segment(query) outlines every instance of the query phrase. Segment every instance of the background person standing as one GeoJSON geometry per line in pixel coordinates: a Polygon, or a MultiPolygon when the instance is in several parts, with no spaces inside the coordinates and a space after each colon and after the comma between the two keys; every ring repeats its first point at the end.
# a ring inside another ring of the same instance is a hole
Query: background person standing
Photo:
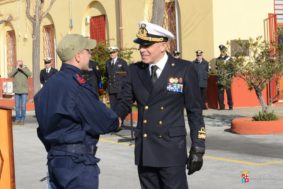
{"type": "Polygon", "coordinates": [[[179,51],[175,50],[174,49],[173,54],[174,58],[178,58],[176,59],[181,58],[180,55],[181,57],[181,53],[179,51]]]}
{"type": "Polygon", "coordinates": [[[202,98],[203,103],[202,106],[203,109],[207,109],[206,103],[207,93],[207,86],[208,78],[209,64],[203,57],[203,51],[199,50],[197,50],[196,53],[196,59],[192,62],[195,64],[198,75],[199,85],[202,98]]]}
{"type": "Polygon", "coordinates": [[[232,80],[234,75],[234,69],[232,61],[230,61],[231,57],[227,55],[227,47],[223,45],[219,45],[220,55],[216,60],[216,68],[217,78],[218,94],[218,98],[220,109],[220,110],[224,110],[225,109],[224,98],[224,90],[226,90],[227,97],[228,101],[229,110],[233,110],[233,105],[231,89],[232,80]]]}
{"type": "Polygon", "coordinates": [[[26,116],[26,106],[28,94],[28,79],[31,75],[31,71],[29,70],[27,66],[23,65],[23,61],[22,60],[18,60],[15,68],[14,66],[12,70],[8,75],[9,77],[14,78],[13,85],[13,91],[15,94],[16,114],[16,116],[14,124],[24,125],[24,123],[26,116]]]}
{"type": "Polygon", "coordinates": [[[48,57],[44,58],[44,60],[45,68],[41,70],[40,75],[40,81],[42,85],[44,85],[52,75],[58,72],[58,70],[52,67],[52,62],[53,64],[52,58],[48,57]]]}
{"type": "Polygon", "coordinates": [[[106,76],[108,87],[107,85],[107,90],[109,97],[111,109],[112,108],[117,104],[117,97],[121,90],[121,87],[123,80],[126,76],[128,72],[128,65],[126,61],[121,58],[118,57],[118,50],[120,50],[116,47],[111,47],[109,48],[110,60],[109,58],[106,62],[106,76]]]}
{"type": "Polygon", "coordinates": [[[101,71],[100,73],[99,67],[97,62],[90,60],[89,63],[89,69],[87,70],[82,71],[82,76],[86,79],[87,83],[93,87],[97,93],[98,96],[99,94],[99,90],[103,89],[102,88],[101,71]]]}

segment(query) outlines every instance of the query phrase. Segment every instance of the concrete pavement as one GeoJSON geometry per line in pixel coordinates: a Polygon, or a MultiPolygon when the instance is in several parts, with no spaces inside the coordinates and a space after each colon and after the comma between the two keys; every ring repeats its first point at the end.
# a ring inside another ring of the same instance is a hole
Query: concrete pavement
{"type": "MultiPolygon", "coordinates": [[[[205,110],[204,114],[207,131],[207,148],[204,160],[204,165],[201,171],[197,172],[188,178],[190,189],[243,189],[281,189],[283,185],[283,135],[237,135],[229,132],[231,118],[248,115],[252,116],[261,108],[242,108],[231,111],[205,110]],[[249,183],[241,183],[241,173],[248,170],[249,183]]],[[[135,189],[140,188],[139,185],[137,171],[134,162],[134,146],[127,142],[119,142],[130,138],[130,133],[127,129],[115,135],[105,135],[101,137],[97,156],[101,159],[99,166],[101,170],[100,181],[100,189],[135,189]]],[[[47,183],[38,181],[46,175],[46,153],[43,146],[38,139],[36,135],[36,130],[37,124],[34,117],[34,112],[28,112],[28,116],[25,126],[13,126],[16,179],[16,183],[17,189],[43,189],[47,188],[47,183]]],[[[273,107],[277,115],[283,115],[283,107],[273,107]]]]}

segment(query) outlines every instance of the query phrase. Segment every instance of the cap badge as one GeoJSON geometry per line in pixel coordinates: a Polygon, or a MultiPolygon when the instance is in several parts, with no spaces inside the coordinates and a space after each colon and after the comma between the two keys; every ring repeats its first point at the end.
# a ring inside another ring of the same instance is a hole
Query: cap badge
{"type": "Polygon", "coordinates": [[[146,28],[146,24],[142,23],[144,24],[141,24],[141,25],[138,32],[136,36],[141,39],[146,41],[157,42],[161,42],[166,40],[162,37],[156,36],[151,36],[148,34],[148,30],[146,28]]]}
{"type": "Polygon", "coordinates": [[[143,39],[143,38],[147,38],[148,34],[148,31],[146,29],[146,24],[141,24],[141,25],[138,32],[137,37],[143,39]]]}

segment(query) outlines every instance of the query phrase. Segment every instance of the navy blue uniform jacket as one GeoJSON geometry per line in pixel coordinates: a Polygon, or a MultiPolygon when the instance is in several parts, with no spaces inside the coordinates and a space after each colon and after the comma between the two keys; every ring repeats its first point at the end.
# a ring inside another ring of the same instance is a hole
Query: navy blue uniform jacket
{"type": "Polygon", "coordinates": [[[207,88],[208,78],[209,65],[207,61],[204,58],[201,63],[196,59],[192,62],[195,64],[198,75],[199,82],[199,86],[202,88],[207,88]]]}
{"type": "Polygon", "coordinates": [[[126,61],[120,58],[117,58],[117,59],[114,66],[111,66],[111,59],[108,59],[106,62],[106,77],[108,86],[107,87],[107,91],[109,94],[113,94],[118,93],[121,91],[121,87],[123,80],[128,72],[128,65],[126,61]]]}
{"type": "Polygon", "coordinates": [[[48,74],[46,71],[46,68],[41,70],[40,75],[40,83],[44,85],[52,75],[58,72],[58,70],[52,67],[51,68],[48,74]]]}
{"type": "Polygon", "coordinates": [[[83,71],[82,74],[83,76],[86,80],[88,84],[95,88],[96,93],[98,94],[99,90],[100,89],[102,88],[101,73],[98,66],[98,63],[94,61],[90,60],[89,63],[89,70],[87,71],[83,71]]]}
{"type": "Polygon", "coordinates": [[[186,109],[190,128],[190,135],[193,146],[205,147],[205,141],[197,136],[202,126],[204,130],[204,123],[202,113],[202,103],[197,74],[195,67],[191,62],[180,59],[176,59],[169,55],[168,60],[159,78],[153,86],[150,78],[148,65],[141,62],[130,65],[130,69],[120,94],[120,101],[115,110],[120,117],[124,118],[130,110],[132,102],[135,100],[138,105],[138,121],[135,133],[135,163],[138,165],[156,167],[185,166],[187,158],[186,133],[184,117],[184,109],[186,109]]]}
{"type": "Polygon", "coordinates": [[[38,135],[48,151],[49,151],[51,145],[74,144],[80,143],[88,145],[95,145],[98,141],[99,135],[116,130],[118,126],[118,122],[117,115],[98,100],[98,96],[95,91],[94,88],[87,84],[85,80],[81,76],[81,71],[77,68],[71,65],[63,64],[61,70],[51,78],[49,80],[39,92],[34,97],[36,117],[39,125],[38,130],[38,135]]]}

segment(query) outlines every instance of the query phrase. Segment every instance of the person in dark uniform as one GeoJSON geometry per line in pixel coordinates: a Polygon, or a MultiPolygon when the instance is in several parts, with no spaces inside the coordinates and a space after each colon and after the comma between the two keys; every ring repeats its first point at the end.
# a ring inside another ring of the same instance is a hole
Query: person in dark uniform
{"type": "Polygon", "coordinates": [[[174,58],[180,58],[181,54],[178,50],[174,50],[173,53],[174,58]]]}
{"type": "Polygon", "coordinates": [[[126,61],[121,58],[118,57],[118,50],[120,50],[116,47],[110,47],[109,49],[110,57],[111,58],[106,61],[106,75],[107,83],[108,85],[107,90],[109,97],[110,103],[110,107],[113,108],[117,103],[117,96],[121,90],[121,85],[124,79],[128,72],[128,65],[126,61]]]}
{"type": "Polygon", "coordinates": [[[207,109],[206,103],[207,93],[207,87],[208,77],[209,65],[207,61],[203,58],[203,51],[199,50],[197,50],[196,53],[196,59],[193,61],[196,67],[196,68],[198,75],[199,85],[202,98],[203,103],[202,107],[204,108],[202,109],[207,109]]]}
{"type": "Polygon", "coordinates": [[[40,75],[40,82],[43,86],[45,84],[52,75],[58,72],[58,70],[52,67],[52,58],[48,57],[44,58],[44,60],[45,68],[41,70],[40,75]]]}
{"type": "Polygon", "coordinates": [[[99,94],[99,90],[103,88],[102,87],[101,73],[97,62],[90,60],[89,63],[89,69],[85,71],[82,72],[82,76],[86,79],[87,83],[93,87],[95,87],[94,88],[98,95],[99,94]]]}
{"type": "Polygon", "coordinates": [[[81,74],[82,70],[88,70],[88,65],[90,57],[90,49],[94,48],[96,44],[95,40],[88,39],[78,34],[70,34],[65,36],[57,46],[57,53],[63,63],[59,72],[49,79],[40,91],[34,96],[35,108],[35,113],[39,126],[37,130],[39,139],[42,141],[48,153],[48,169],[50,180],[51,189],[91,188],[98,189],[98,181],[99,169],[97,165],[99,159],[95,157],[99,135],[111,132],[117,130],[119,126],[119,120],[116,114],[99,101],[96,91],[86,81],[81,74]]]}
{"type": "Polygon", "coordinates": [[[189,175],[201,169],[203,162],[203,155],[205,151],[205,126],[202,114],[202,102],[195,67],[193,63],[182,59],[176,59],[167,53],[168,41],[175,37],[172,33],[158,25],[142,21],[139,24],[140,29],[134,42],[139,44],[139,49],[142,61],[129,66],[129,72],[123,85],[122,90],[119,96],[119,102],[115,108],[116,113],[123,119],[130,112],[133,101],[137,101],[138,111],[138,121],[135,133],[135,164],[137,165],[141,189],[187,189],[186,164],[187,166],[189,175]],[[190,128],[190,135],[192,143],[189,158],[187,155],[186,131],[184,117],[184,108],[186,109],[190,128]]]}
{"type": "Polygon", "coordinates": [[[233,104],[231,90],[231,85],[233,77],[233,67],[230,62],[231,57],[227,55],[227,47],[223,45],[219,45],[220,55],[216,60],[217,81],[218,91],[218,98],[220,109],[220,110],[224,110],[225,109],[224,98],[224,90],[226,90],[227,97],[228,101],[229,110],[232,110],[233,108],[233,104]]]}

